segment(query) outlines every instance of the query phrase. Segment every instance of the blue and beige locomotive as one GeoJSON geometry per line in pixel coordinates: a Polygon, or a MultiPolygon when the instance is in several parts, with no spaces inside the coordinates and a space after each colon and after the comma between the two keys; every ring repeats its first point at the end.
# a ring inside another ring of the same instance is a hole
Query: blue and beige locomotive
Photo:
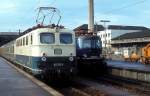
{"type": "Polygon", "coordinates": [[[71,30],[67,29],[60,25],[59,24],[61,17],[57,8],[51,7],[40,7],[36,22],[37,22],[37,26],[28,29],[22,33],[20,37],[13,41],[6,44],[1,47],[2,52],[2,56],[21,66],[25,69],[27,70],[34,75],[36,75],[48,78],[59,77],[72,77],[76,72],[76,56],[75,37],[75,33],[71,30]],[[57,13],[59,19],[56,25],[50,23],[52,19],[54,16],[56,20],[55,13],[57,13]],[[49,14],[53,13],[53,15],[52,16],[49,14]],[[47,19],[51,19],[50,21],[47,19]],[[45,14],[43,13],[48,12],[45,14]],[[51,16],[50,18],[48,17],[51,16]]]}
{"type": "Polygon", "coordinates": [[[16,64],[21,66],[27,70],[31,73],[35,75],[41,75],[47,77],[62,76],[73,76],[76,72],[76,59],[75,36],[73,31],[60,27],[48,26],[38,26],[24,32],[23,35],[18,38],[17,39],[2,46],[1,49],[3,50],[2,55],[6,58],[16,63],[16,64]]]}
{"type": "Polygon", "coordinates": [[[77,59],[77,63],[79,72],[82,73],[90,75],[90,74],[92,75],[101,74],[105,72],[106,72],[106,63],[105,59],[102,55],[102,43],[100,37],[95,35],[87,34],[85,35],[80,35],[76,37],[76,45],[77,59]]]}

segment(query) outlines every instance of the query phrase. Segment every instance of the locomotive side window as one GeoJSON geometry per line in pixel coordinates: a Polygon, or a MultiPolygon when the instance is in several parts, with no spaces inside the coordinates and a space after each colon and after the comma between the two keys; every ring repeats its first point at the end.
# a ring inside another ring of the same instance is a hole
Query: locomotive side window
{"type": "Polygon", "coordinates": [[[21,44],[20,44],[22,47],[22,38],[21,40],[21,44]]]}
{"type": "Polygon", "coordinates": [[[17,39],[16,44],[16,46],[19,46],[19,43],[17,39]]]}
{"type": "Polygon", "coordinates": [[[65,44],[71,44],[73,42],[72,38],[72,34],[65,33],[61,33],[60,36],[60,43],[65,44]]]}
{"type": "Polygon", "coordinates": [[[19,46],[21,46],[21,40],[19,38],[19,46]]]}
{"type": "Polygon", "coordinates": [[[23,39],[23,47],[25,44],[25,36],[23,39]]]}
{"type": "Polygon", "coordinates": [[[26,36],[26,45],[28,45],[28,36],[26,36]]]}
{"type": "Polygon", "coordinates": [[[55,37],[53,33],[41,33],[40,36],[40,42],[44,44],[53,44],[55,41],[55,37]]]}
{"type": "Polygon", "coordinates": [[[33,42],[32,38],[32,35],[31,33],[30,43],[32,46],[32,40],[33,42]]]}
{"type": "Polygon", "coordinates": [[[20,38],[18,41],[18,46],[20,46],[20,38]]]}

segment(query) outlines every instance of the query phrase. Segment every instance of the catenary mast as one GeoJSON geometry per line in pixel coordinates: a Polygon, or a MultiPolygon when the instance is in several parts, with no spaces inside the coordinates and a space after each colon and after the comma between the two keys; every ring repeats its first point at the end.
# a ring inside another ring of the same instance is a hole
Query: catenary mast
{"type": "Polygon", "coordinates": [[[94,0],[88,0],[89,2],[89,13],[88,11],[89,15],[89,20],[88,29],[88,33],[93,33],[94,31],[94,0]]]}

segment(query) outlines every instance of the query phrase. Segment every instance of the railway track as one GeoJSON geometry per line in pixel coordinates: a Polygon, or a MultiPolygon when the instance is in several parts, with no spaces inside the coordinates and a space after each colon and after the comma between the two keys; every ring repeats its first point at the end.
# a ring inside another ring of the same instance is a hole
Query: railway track
{"type": "Polygon", "coordinates": [[[107,83],[102,83],[97,80],[90,79],[84,78],[79,78],[81,77],[77,78],[74,80],[69,84],[65,84],[62,86],[59,85],[59,87],[57,86],[58,87],[50,85],[51,86],[65,96],[140,96],[140,95],[133,93],[135,92],[130,92],[126,90],[122,90],[124,89],[118,87],[114,87],[114,85],[107,83]]]}
{"type": "Polygon", "coordinates": [[[150,83],[146,82],[139,81],[125,78],[114,76],[110,75],[106,75],[108,76],[99,77],[95,79],[97,82],[101,83],[110,84],[117,88],[118,88],[129,91],[129,92],[133,92],[142,96],[149,96],[150,92],[150,83]]]}
{"type": "Polygon", "coordinates": [[[66,96],[110,96],[108,95],[107,94],[93,88],[87,87],[88,88],[84,87],[81,88],[81,85],[79,89],[79,87],[71,87],[61,90],[61,93],[65,95],[66,96]]]}
{"type": "MultiPolygon", "coordinates": [[[[65,96],[113,96],[132,96],[149,96],[150,92],[150,85],[146,83],[140,82],[136,82],[132,80],[129,80],[116,77],[112,76],[105,76],[101,77],[92,79],[86,78],[82,78],[78,77],[70,83],[67,84],[67,83],[63,85],[58,87],[54,86],[54,89],[55,89],[61,93],[65,96]],[[141,95],[136,95],[139,94],[141,95]]],[[[47,85],[53,87],[53,85],[50,84],[46,82],[47,85]]]]}
{"type": "MultiPolygon", "coordinates": [[[[80,79],[76,80],[78,79],[72,81],[72,82],[60,84],[57,83],[57,85],[53,85],[49,84],[49,86],[55,87],[53,88],[55,89],[61,93],[65,96],[110,96],[105,93],[95,88],[94,87],[94,86],[89,85],[85,83],[83,83],[83,81],[84,79],[82,79],[78,80],[80,79]]],[[[84,81],[84,82],[88,82],[86,81],[84,81]]]]}
{"type": "MultiPolygon", "coordinates": [[[[129,96],[131,92],[132,95],[130,96],[149,96],[150,92],[150,84],[133,80],[130,80],[116,77],[112,76],[102,76],[104,77],[93,78],[95,79],[83,78],[74,78],[76,79],[72,82],[64,86],[60,88],[58,87],[56,88],[55,86],[54,89],[55,89],[61,93],[65,96],[113,96],[129,96]],[[121,90],[123,91],[120,91],[121,90]]],[[[47,83],[50,87],[51,85],[47,83]]]]}

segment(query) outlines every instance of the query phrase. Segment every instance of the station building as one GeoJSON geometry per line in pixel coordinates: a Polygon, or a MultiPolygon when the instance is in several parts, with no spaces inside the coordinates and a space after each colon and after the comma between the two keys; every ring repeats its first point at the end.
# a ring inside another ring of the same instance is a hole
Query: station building
{"type": "Polygon", "coordinates": [[[150,43],[150,30],[141,30],[143,31],[128,33],[126,33],[117,37],[113,38],[111,42],[112,51],[116,52],[117,53],[122,55],[126,55],[130,56],[132,52],[133,52],[139,55],[140,56],[142,56],[142,48],[146,46],[146,45],[150,43]]]}
{"type": "Polygon", "coordinates": [[[106,30],[98,31],[99,32],[96,34],[100,36],[102,41],[102,45],[103,47],[107,47],[107,48],[111,47],[111,41],[112,39],[124,34],[128,33],[139,32],[143,30],[148,30],[148,28],[141,26],[131,26],[117,25],[107,25],[109,26],[104,29],[106,30]]]}

